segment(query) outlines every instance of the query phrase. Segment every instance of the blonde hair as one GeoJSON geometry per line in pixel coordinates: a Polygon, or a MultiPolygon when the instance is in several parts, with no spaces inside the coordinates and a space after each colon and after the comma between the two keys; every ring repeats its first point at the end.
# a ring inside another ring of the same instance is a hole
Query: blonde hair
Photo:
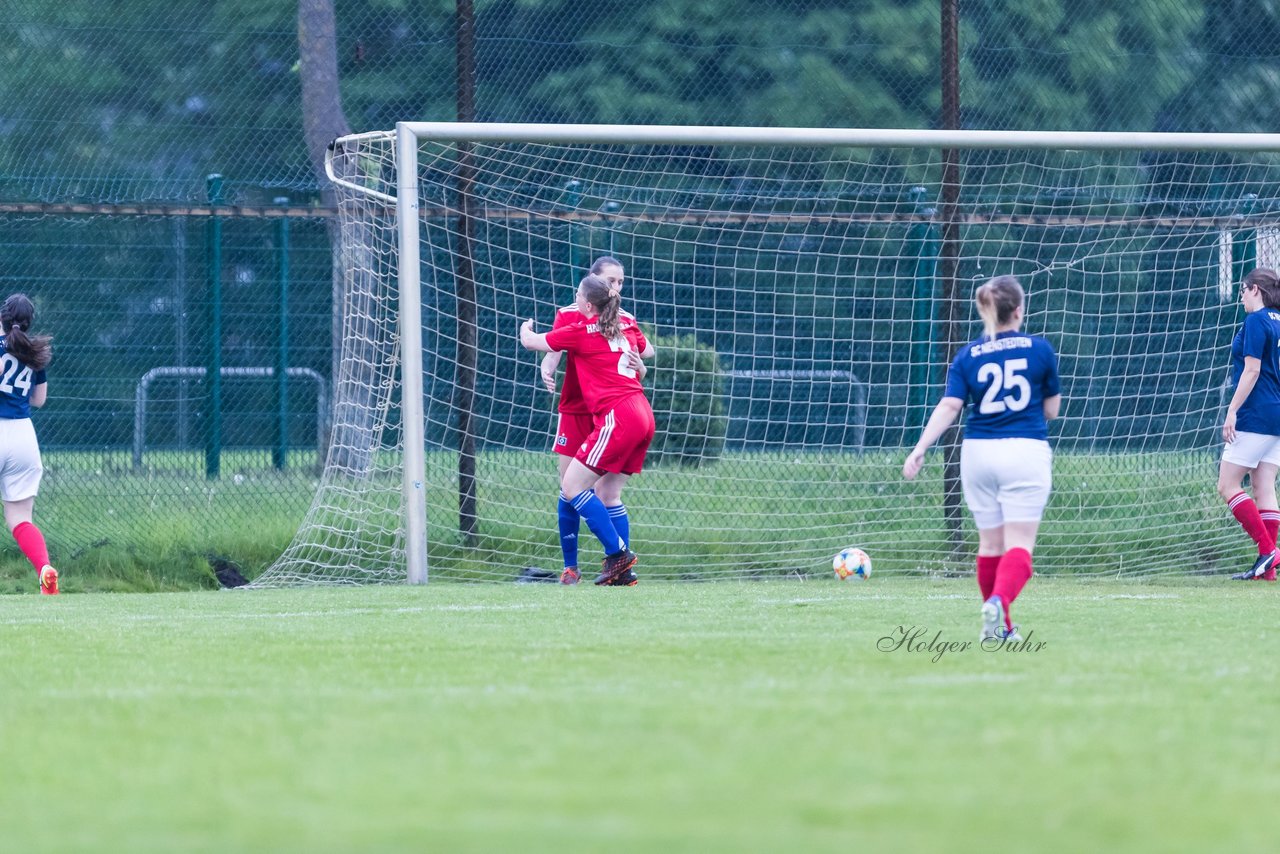
{"type": "Polygon", "coordinates": [[[584,299],[594,307],[598,314],[597,327],[607,340],[617,337],[621,330],[619,318],[620,306],[620,292],[599,276],[589,275],[581,280],[579,287],[584,299]]]}
{"type": "Polygon", "coordinates": [[[999,328],[1009,323],[1015,312],[1024,303],[1024,291],[1016,277],[1008,275],[993,278],[977,288],[975,298],[977,309],[983,321],[986,336],[993,341],[999,328]]]}

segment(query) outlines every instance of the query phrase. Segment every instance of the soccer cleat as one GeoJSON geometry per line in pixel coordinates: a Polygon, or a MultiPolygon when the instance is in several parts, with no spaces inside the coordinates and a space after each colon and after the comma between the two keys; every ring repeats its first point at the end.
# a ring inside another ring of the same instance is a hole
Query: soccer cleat
{"type": "Polygon", "coordinates": [[[1251,580],[1260,580],[1267,576],[1272,576],[1266,580],[1271,580],[1275,577],[1271,573],[1277,558],[1277,553],[1273,552],[1264,555],[1260,555],[1250,570],[1232,576],[1231,579],[1244,581],[1251,580]]]}
{"type": "Polygon", "coordinates": [[[624,586],[629,587],[638,585],[638,577],[633,569],[625,572],[606,586],[624,586]]]}
{"type": "Polygon", "coordinates": [[[39,576],[41,594],[46,595],[56,595],[59,593],[58,580],[58,574],[55,568],[49,565],[45,565],[40,571],[39,576]]]}
{"type": "Polygon", "coordinates": [[[566,567],[560,575],[559,580],[562,585],[577,585],[580,579],[580,574],[576,567],[566,567]]]}
{"type": "Polygon", "coordinates": [[[998,635],[1003,641],[1010,642],[1019,642],[1024,640],[1019,631],[1019,626],[1015,624],[1010,627],[1000,629],[998,635]]]}
{"type": "Polygon", "coordinates": [[[598,586],[610,586],[615,581],[626,574],[636,563],[638,559],[637,555],[628,549],[623,550],[607,557],[602,561],[602,571],[594,583],[598,586]]]}
{"type": "Polygon", "coordinates": [[[991,639],[1002,639],[1006,631],[1003,605],[999,597],[992,596],[981,607],[982,626],[980,641],[991,639]]]}

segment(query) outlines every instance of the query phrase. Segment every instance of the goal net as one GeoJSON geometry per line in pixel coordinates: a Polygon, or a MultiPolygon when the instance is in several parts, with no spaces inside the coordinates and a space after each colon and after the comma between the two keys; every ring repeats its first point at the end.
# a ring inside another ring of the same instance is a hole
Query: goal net
{"type": "MultiPolygon", "coordinates": [[[[407,124],[394,131],[337,139],[329,165],[339,191],[343,329],[332,443],[311,511],[288,551],[257,583],[519,579],[532,567],[558,573],[556,398],[541,386],[538,355],[520,348],[516,331],[526,317],[545,332],[595,258],[612,255],[626,268],[623,302],[657,346],[646,385],[659,428],[644,470],[623,491],[641,578],[704,579],[831,578],[831,555],[852,544],[871,554],[875,573],[968,572],[976,539],[960,498],[954,429],[929,455],[921,478],[905,483],[900,468],[940,392],[955,348],[982,332],[972,299],[975,287],[994,275],[1016,274],[1029,295],[1024,330],[1049,337],[1061,356],[1063,416],[1051,426],[1056,482],[1037,546],[1037,569],[1049,573],[1224,573],[1252,563],[1251,546],[1214,490],[1232,336],[1242,319],[1237,282],[1253,266],[1280,265],[1280,137],[1262,136],[407,124]]],[[[588,577],[601,558],[599,544],[582,525],[579,561],[588,577]]]]}

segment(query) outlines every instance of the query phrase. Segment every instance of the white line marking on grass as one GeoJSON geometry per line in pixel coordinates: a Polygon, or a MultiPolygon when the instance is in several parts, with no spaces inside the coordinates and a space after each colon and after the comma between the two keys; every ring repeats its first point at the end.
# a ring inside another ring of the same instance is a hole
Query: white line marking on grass
{"type": "MultiPolygon", "coordinates": [[[[395,608],[360,608],[283,612],[200,612],[188,611],[164,614],[107,614],[107,618],[131,622],[148,622],[210,620],[219,621],[271,619],[296,619],[342,617],[369,614],[403,614],[429,612],[503,612],[546,608],[549,604],[536,604],[524,603],[507,605],[454,605],[418,606],[395,608]]],[[[61,624],[70,622],[63,614],[1,619],[0,626],[38,625],[56,623],[61,624]]]]}
{"type": "Polygon", "coordinates": [[[1113,599],[1148,600],[1165,599],[1177,600],[1184,598],[1180,594],[1166,593],[1158,594],[1114,594],[1096,595],[1092,597],[1094,600],[1113,599]]]}
{"type": "Polygon", "coordinates": [[[984,683],[1007,683],[1021,681],[1024,677],[1020,674],[994,673],[971,673],[967,674],[926,674],[901,678],[895,681],[901,683],[937,685],[984,683]]]}

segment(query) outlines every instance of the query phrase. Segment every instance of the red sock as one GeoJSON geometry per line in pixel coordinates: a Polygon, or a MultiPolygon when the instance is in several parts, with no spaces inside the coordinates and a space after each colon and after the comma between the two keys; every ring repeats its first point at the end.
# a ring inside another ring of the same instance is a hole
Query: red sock
{"type": "Polygon", "coordinates": [[[997,555],[977,555],[977,580],[982,598],[984,602],[991,596],[996,582],[997,570],[1001,557],[997,555]]]}
{"type": "Polygon", "coordinates": [[[49,565],[49,560],[46,543],[40,530],[32,522],[21,522],[13,529],[13,536],[19,547],[38,573],[44,566],[49,565]]]}
{"type": "Polygon", "coordinates": [[[1278,536],[1280,536],[1280,510],[1272,509],[1259,509],[1259,513],[1263,523],[1264,527],[1272,541],[1277,541],[1278,536]]]}
{"type": "MultiPolygon", "coordinates": [[[[1265,528],[1273,541],[1280,535],[1280,510],[1274,509],[1260,510],[1260,514],[1265,528]]],[[[1275,580],[1277,576],[1276,567],[1274,564],[1262,577],[1266,580],[1275,580]]],[[[1280,541],[1277,546],[1280,547],[1280,541]]]]}
{"type": "Polygon", "coordinates": [[[999,560],[995,584],[991,595],[1000,597],[1005,611],[1006,627],[1011,628],[1010,608],[1013,603],[1033,573],[1031,553],[1024,548],[1014,548],[1007,551],[999,560]]]}
{"type": "Polygon", "coordinates": [[[1257,543],[1259,555],[1265,555],[1275,550],[1276,544],[1274,537],[1269,534],[1255,503],[1244,491],[1240,491],[1230,498],[1227,503],[1233,515],[1247,534],[1257,543]]]}

